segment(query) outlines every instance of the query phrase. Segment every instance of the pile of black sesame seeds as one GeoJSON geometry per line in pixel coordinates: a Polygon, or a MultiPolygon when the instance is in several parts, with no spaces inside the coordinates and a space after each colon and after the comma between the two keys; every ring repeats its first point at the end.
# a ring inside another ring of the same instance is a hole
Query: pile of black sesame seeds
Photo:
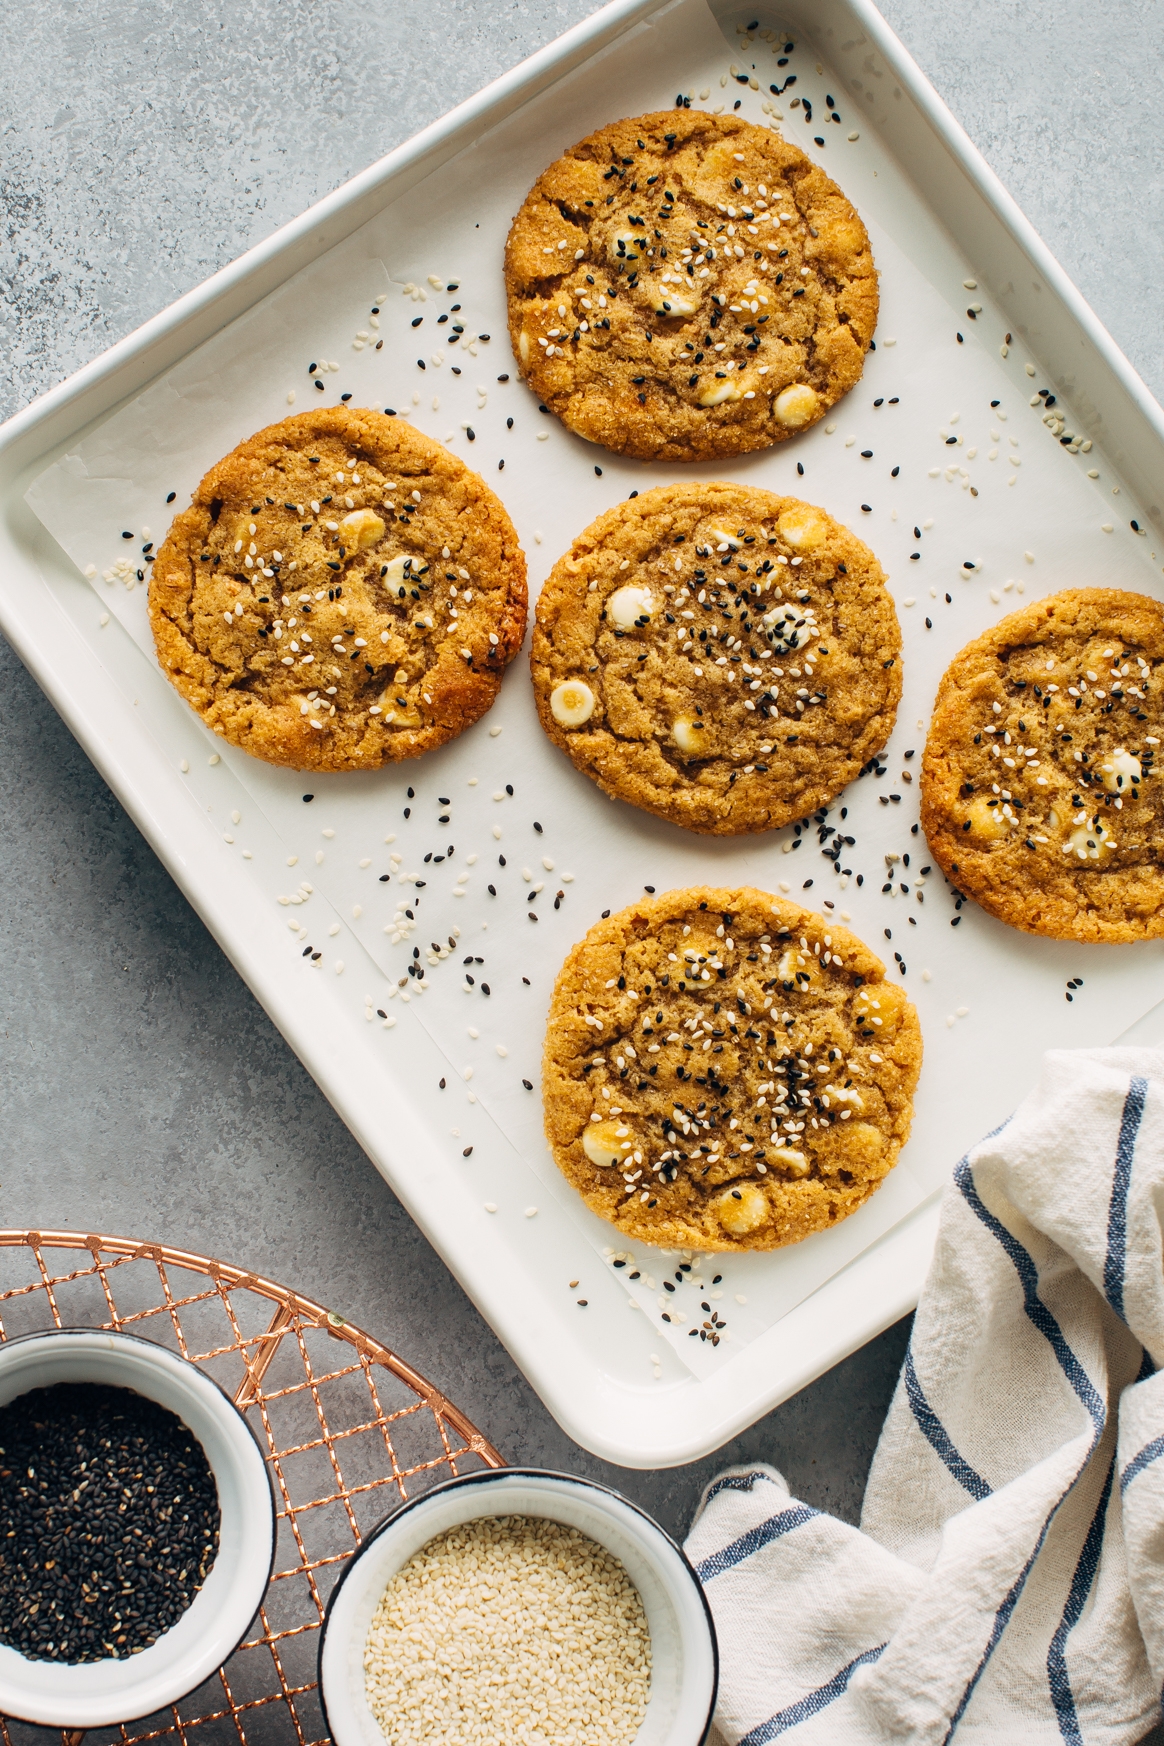
{"type": "Polygon", "coordinates": [[[89,1383],[64,1383],[27,1392],[0,1409],[0,1640],[30,1659],[77,1663],[129,1656],[148,1647],[186,1612],[209,1572],[218,1548],[220,1513],[215,1482],[201,1445],[174,1414],[130,1390],[89,1383]]]}

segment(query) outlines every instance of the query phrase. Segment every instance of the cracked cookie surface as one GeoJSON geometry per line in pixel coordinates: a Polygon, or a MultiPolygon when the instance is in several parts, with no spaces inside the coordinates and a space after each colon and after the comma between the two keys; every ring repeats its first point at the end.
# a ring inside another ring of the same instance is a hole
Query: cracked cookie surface
{"type": "Polygon", "coordinates": [[[400,420],[365,409],[334,408],[296,415],[259,432],[210,469],[158,552],[149,589],[150,617],[160,664],[176,688],[213,730],[255,757],[301,770],[371,769],[430,750],[456,736],[488,710],[524,634],[527,599],[525,561],[510,519],[494,493],[453,454],[400,420]]]}
{"type": "Polygon", "coordinates": [[[1164,606],[1146,594],[1089,587],[1065,591],[1020,609],[964,648],[947,669],[937,695],[922,769],[921,822],[935,858],[953,883],[994,916],[1025,931],[1079,941],[1122,942],[1164,936],[1164,787],[1157,763],[1164,730],[1164,606]]]}
{"type": "Polygon", "coordinates": [[[590,441],[639,458],[681,460],[726,456],[768,447],[814,424],[859,379],[878,316],[877,277],[866,229],[850,202],[821,168],[777,134],[738,118],[677,110],[613,123],[575,145],[541,174],[511,226],[504,257],[510,332],[515,357],[529,386],[570,429],[590,441]]]}
{"type": "Polygon", "coordinates": [[[578,537],[550,574],[536,603],[531,665],[538,715],[548,736],[607,793],[691,829],[711,834],[739,834],[777,828],[828,804],[888,742],[901,692],[900,629],[882,570],[870,549],[820,508],[757,488],[724,483],[690,483],[651,490],[606,512],[578,537]]]}
{"type": "Polygon", "coordinates": [[[700,887],[647,898],[596,924],[568,955],[552,996],[543,1063],[545,1130],[557,1166],[595,1212],[635,1240],[695,1250],[772,1250],[827,1228],[856,1210],[887,1176],[908,1136],[923,1047],[916,1014],[901,988],[884,981],[884,965],[855,935],[829,920],[758,890],[700,887]]]}

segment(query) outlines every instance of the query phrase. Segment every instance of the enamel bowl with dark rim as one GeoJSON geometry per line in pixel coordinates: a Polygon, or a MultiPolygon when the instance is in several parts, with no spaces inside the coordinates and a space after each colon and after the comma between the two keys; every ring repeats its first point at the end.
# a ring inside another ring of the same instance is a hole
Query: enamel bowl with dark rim
{"type": "Polygon", "coordinates": [[[651,1636],[651,1672],[648,1708],[632,1746],[702,1746],[710,1727],[717,1692],[718,1652],[711,1615],[695,1572],[680,1547],[645,1513],[612,1490],[592,1482],[552,1472],[510,1468],[470,1474],[439,1485],[395,1511],[371,1533],[346,1568],[328,1603],[319,1653],[320,1690],[328,1728],[335,1746],[385,1746],[384,1735],[365,1695],[364,1653],[371,1622],[387,1584],[428,1541],[448,1530],[482,1518],[514,1515],[546,1518],[580,1530],[619,1559],[641,1597],[651,1636]]]}
{"type": "Polygon", "coordinates": [[[0,1714],[71,1731],[112,1725],[163,1710],[202,1684],[231,1654],[244,1637],[266,1591],[274,1554],[274,1503],[264,1455],[243,1416],[219,1386],[195,1364],[151,1341],[98,1328],[35,1333],[0,1343],[0,1407],[35,1389],[73,1381],[127,1388],[173,1412],[200,1443],[215,1478],[221,1518],[218,1553],[206,1579],[187,1611],[150,1646],[130,1656],[76,1664],[26,1658],[9,1646],[0,1644],[0,1714]]]}

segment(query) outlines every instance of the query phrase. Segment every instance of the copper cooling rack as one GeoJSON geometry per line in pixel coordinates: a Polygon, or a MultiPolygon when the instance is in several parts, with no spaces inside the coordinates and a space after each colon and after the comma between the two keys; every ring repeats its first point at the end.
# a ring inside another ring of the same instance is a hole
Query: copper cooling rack
{"type": "MultiPolygon", "coordinates": [[[[448,1399],[402,1359],[339,1315],[287,1288],[228,1264],[160,1245],[107,1236],[55,1231],[0,1230],[0,1341],[56,1326],[104,1327],[150,1337],[199,1365],[233,1397],[265,1447],[277,1499],[277,1543],[272,1579],[246,1640],[216,1675],[181,1703],[151,1717],[84,1735],[89,1746],[137,1746],[170,1739],[178,1746],[320,1746],[327,1740],[315,1679],[318,1634],[331,1588],[364,1534],[401,1501],[454,1474],[505,1465],[500,1455],[448,1399]]],[[[1,1746],[78,1746],[83,1737],[0,1717],[1,1746]]]]}

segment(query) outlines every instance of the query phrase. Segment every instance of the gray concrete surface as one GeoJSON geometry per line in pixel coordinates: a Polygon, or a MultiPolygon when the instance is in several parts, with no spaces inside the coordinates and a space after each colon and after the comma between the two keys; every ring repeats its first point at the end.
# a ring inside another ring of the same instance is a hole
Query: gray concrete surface
{"type": "MultiPolygon", "coordinates": [[[[218,1253],[335,1303],[438,1379],[510,1458],[606,1475],[680,1533],[702,1485],[722,1460],[764,1457],[782,1465],[800,1496],[855,1520],[869,1459],[899,1365],[907,1327],[896,1327],[705,1463],[657,1475],[615,1472],[580,1452],[558,1429],[297,1062],[12,653],[0,644],[0,928],[0,1112],[0,1219],[7,1225],[93,1225],[218,1253]]],[[[7,75],[0,90],[0,410],[11,413],[417,128],[592,10],[590,0],[457,0],[438,8],[410,0],[355,9],[323,0],[26,0],[6,39],[7,75]]],[[[1164,388],[1164,228],[1161,222],[1164,0],[1111,0],[1100,11],[1073,0],[980,0],[972,9],[883,0],[890,20],[1157,394],[1164,388]]]]}

